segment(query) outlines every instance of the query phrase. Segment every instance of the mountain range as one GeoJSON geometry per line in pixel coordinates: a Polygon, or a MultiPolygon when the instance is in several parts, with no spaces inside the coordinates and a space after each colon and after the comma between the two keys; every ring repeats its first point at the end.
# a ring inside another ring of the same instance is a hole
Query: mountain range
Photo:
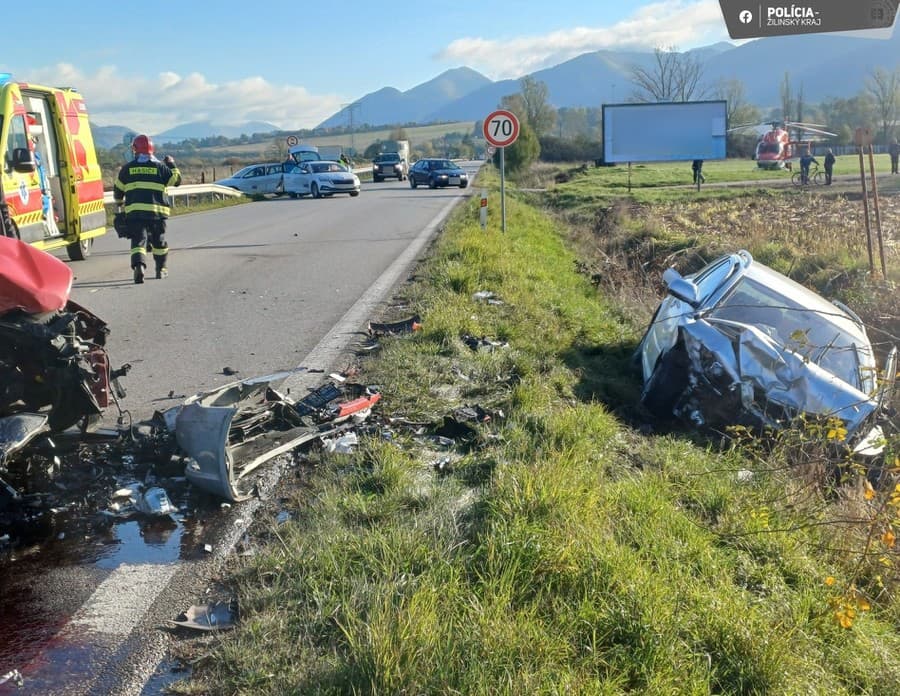
{"type": "MultiPolygon", "coordinates": [[[[250,121],[234,125],[219,124],[209,121],[197,121],[179,125],[157,134],[153,134],[152,138],[158,143],[173,142],[178,142],[191,138],[198,139],[219,136],[230,138],[239,138],[242,134],[251,135],[255,133],[269,133],[279,130],[278,126],[271,123],[260,121],[250,121]]],[[[99,126],[91,123],[91,128],[94,139],[96,145],[107,149],[126,142],[130,142],[131,137],[137,132],[133,129],[123,126],[99,126]]]]}
{"type": "MultiPolygon", "coordinates": [[[[861,92],[874,68],[880,67],[890,71],[900,65],[900,31],[889,39],[873,39],[840,34],[816,34],[758,39],[739,45],[722,42],[688,51],[701,64],[707,93],[700,98],[716,98],[715,85],[725,79],[737,79],[744,84],[746,100],[764,110],[780,105],[780,89],[786,73],[795,94],[802,92],[805,103],[813,104],[829,98],[848,98],[861,92]]],[[[498,106],[504,96],[518,92],[521,78],[494,81],[465,66],[447,71],[405,92],[389,86],[363,96],[319,124],[317,130],[354,125],[387,126],[470,120],[480,120],[498,106]]],[[[583,54],[555,66],[531,73],[531,77],[548,85],[548,102],[555,107],[599,107],[605,103],[628,102],[635,92],[631,77],[634,67],[653,68],[655,52],[601,50],[583,54]]],[[[204,121],[184,124],[154,136],[162,142],[219,135],[232,138],[247,134],[279,131],[276,125],[259,121],[227,126],[204,121]]],[[[129,129],[112,126],[94,128],[95,141],[102,147],[120,143],[129,129]]]]}
{"type": "MultiPolygon", "coordinates": [[[[759,39],[739,45],[723,42],[688,51],[702,66],[705,98],[715,98],[715,85],[725,79],[738,79],[744,84],[746,101],[764,109],[780,106],[780,89],[786,73],[795,94],[801,91],[806,103],[816,103],[831,97],[849,98],[864,89],[867,78],[876,66],[891,70],[900,65],[900,32],[887,40],[836,34],[817,34],[759,39]]],[[[348,111],[353,110],[355,123],[383,125],[481,119],[498,106],[502,97],[518,92],[521,78],[493,81],[468,68],[458,68],[405,92],[385,88],[367,95],[319,124],[319,128],[346,126],[348,111]]],[[[635,67],[652,68],[656,60],[654,52],[602,50],[583,54],[558,65],[532,73],[533,78],[547,85],[549,102],[555,107],[599,107],[603,104],[630,101],[634,91],[631,75],[635,67]]]]}

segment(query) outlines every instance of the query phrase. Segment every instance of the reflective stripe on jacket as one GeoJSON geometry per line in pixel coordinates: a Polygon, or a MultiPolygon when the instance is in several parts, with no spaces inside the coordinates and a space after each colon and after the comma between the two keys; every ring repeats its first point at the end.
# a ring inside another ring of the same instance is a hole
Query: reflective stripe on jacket
{"type": "Polygon", "coordinates": [[[166,193],[167,186],[180,186],[182,178],[178,167],[171,168],[154,158],[140,158],[131,161],[120,169],[114,188],[114,198],[118,204],[124,203],[124,211],[127,217],[150,219],[168,218],[170,212],[170,203],[166,193]]]}

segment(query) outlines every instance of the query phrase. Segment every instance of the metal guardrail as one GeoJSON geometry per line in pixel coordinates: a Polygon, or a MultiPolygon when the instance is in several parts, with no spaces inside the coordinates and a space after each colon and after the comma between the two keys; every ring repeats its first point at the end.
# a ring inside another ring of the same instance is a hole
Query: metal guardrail
{"type": "MultiPolygon", "coordinates": [[[[185,197],[196,196],[205,194],[238,197],[246,194],[233,188],[212,183],[209,184],[186,184],[176,187],[168,187],[166,192],[168,197],[171,198],[174,206],[177,197],[185,197]]],[[[111,205],[115,204],[114,195],[112,191],[104,191],[104,205],[111,205]]],[[[356,168],[352,169],[357,175],[371,171],[373,167],[369,166],[356,168]]]]}
{"type": "MultiPolygon", "coordinates": [[[[227,196],[232,197],[243,196],[243,193],[232,188],[215,184],[189,184],[176,187],[169,187],[166,194],[175,202],[176,197],[187,197],[205,194],[227,196]]],[[[115,203],[114,199],[114,195],[112,191],[104,191],[104,204],[111,205],[115,203]]]]}

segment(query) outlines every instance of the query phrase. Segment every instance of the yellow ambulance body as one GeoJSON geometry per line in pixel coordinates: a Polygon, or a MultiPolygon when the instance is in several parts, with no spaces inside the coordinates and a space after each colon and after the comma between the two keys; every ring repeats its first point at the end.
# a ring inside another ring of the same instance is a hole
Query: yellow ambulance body
{"type": "Polygon", "coordinates": [[[13,81],[9,74],[0,74],[0,151],[3,155],[2,187],[0,191],[0,234],[16,237],[46,251],[65,247],[71,260],[82,260],[90,255],[93,239],[106,233],[106,217],[102,176],[90,128],[87,110],[82,96],[73,89],[48,87],[13,81]]]}

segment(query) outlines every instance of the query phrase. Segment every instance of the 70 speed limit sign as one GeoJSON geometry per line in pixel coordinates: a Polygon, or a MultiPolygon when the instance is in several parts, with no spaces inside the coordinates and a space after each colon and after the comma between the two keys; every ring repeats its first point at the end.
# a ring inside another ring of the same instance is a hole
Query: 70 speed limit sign
{"type": "Polygon", "coordinates": [[[489,114],[483,123],[483,134],[487,142],[496,147],[505,147],[510,145],[515,142],[518,137],[520,128],[518,119],[513,113],[507,110],[497,110],[489,114]]]}

